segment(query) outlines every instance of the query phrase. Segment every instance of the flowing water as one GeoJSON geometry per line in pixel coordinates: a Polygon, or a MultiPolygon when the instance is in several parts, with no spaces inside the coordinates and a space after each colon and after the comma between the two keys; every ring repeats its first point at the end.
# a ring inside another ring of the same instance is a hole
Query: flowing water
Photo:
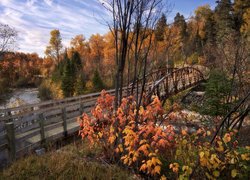
{"type": "Polygon", "coordinates": [[[13,90],[13,91],[8,97],[6,101],[0,104],[0,109],[2,109],[16,107],[23,105],[30,104],[39,103],[41,101],[38,97],[38,89],[36,88],[25,88],[23,89],[17,89],[13,90]]]}

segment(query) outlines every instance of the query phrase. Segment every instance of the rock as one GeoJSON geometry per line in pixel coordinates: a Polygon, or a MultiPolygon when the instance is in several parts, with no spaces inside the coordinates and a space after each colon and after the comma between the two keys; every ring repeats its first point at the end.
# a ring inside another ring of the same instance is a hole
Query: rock
{"type": "Polygon", "coordinates": [[[41,149],[36,149],[35,152],[38,156],[40,156],[44,154],[45,154],[45,148],[39,148],[41,149]]]}

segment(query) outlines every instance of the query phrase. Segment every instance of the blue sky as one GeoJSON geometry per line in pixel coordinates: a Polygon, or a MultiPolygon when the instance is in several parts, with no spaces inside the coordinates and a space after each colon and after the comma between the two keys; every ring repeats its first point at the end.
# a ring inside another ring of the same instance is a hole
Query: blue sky
{"type": "MultiPolygon", "coordinates": [[[[50,37],[49,34],[52,29],[59,29],[61,33],[64,45],[68,46],[71,39],[78,34],[82,34],[87,38],[96,33],[105,34],[109,29],[102,23],[104,17],[107,17],[107,13],[105,10],[97,0],[0,0],[0,23],[8,24],[18,30],[19,33],[18,42],[19,51],[30,52],[35,52],[42,56],[50,37]]],[[[213,7],[215,6],[215,0],[169,0],[169,2],[173,7],[172,12],[168,17],[170,22],[178,11],[187,17],[191,16],[192,12],[200,5],[209,4],[213,7]]]]}

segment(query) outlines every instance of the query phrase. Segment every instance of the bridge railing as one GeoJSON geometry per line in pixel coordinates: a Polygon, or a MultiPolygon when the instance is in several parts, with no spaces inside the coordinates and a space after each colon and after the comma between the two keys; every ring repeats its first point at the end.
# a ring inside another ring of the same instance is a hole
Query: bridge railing
{"type": "MultiPolygon", "coordinates": [[[[83,112],[90,114],[91,110],[95,105],[97,99],[100,95],[100,92],[96,93],[93,93],[76,97],[68,98],[62,100],[48,101],[40,103],[13,108],[5,109],[1,109],[2,116],[0,118],[0,162],[4,160],[5,161],[13,160],[27,153],[36,147],[40,146],[45,143],[67,136],[78,131],[79,129],[79,125],[76,119],[81,116],[83,112]]],[[[105,92],[107,92],[114,96],[115,90],[109,90],[105,92]]],[[[126,94],[128,88],[123,88],[124,94],[126,94]]]]}

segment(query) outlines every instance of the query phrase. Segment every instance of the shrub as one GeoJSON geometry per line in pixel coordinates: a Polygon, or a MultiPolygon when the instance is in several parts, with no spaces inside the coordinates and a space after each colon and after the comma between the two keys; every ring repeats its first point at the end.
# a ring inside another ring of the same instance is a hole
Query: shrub
{"type": "Polygon", "coordinates": [[[47,79],[43,81],[41,85],[40,85],[38,89],[39,91],[38,95],[42,100],[57,99],[61,99],[63,98],[63,94],[61,89],[61,85],[58,83],[53,82],[52,80],[47,79]]]}
{"type": "Polygon", "coordinates": [[[204,129],[199,129],[196,133],[189,135],[190,134],[185,134],[180,135],[177,139],[177,146],[174,158],[171,163],[169,167],[173,172],[176,175],[171,178],[186,179],[190,179],[190,176],[197,177],[203,177],[203,179],[231,179],[235,178],[240,179],[249,179],[250,165],[250,147],[238,147],[238,142],[235,138],[235,132],[229,132],[224,134],[223,138],[217,137],[215,141],[215,145],[211,144],[205,140],[210,136],[211,132],[204,129]]]}
{"type": "Polygon", "coordinates": [[[47,84],[43,83],[39,86],[38,91],[38,96],[42,101],[49,100],[53,98],[52,95],[52,93],[49,87],[45,85],[47,84]]]}
{"type": "Polygon", "coordinates": [[[102,150],[106,158],[113,162],[117,163],[121,162],[126,166],[144,175],[147,174],[147,178],[164,179],[190,179],[194,176],[203,179],[214,179],[219,178],[223,179],[238,178],[249,179],[250,161],[250,147],[238,147],[237,142],[234,138],[235,132],[226,133],[223,138],[217,137],[215,142],[215,146],[208,142],[212,134],[209,130],[202,128],[193,133],[189,133],[182,129],[179,134],[175,134],[173,126],[169,125],[170,121],[185,118],[185,115],[171,113],[166,117],[158,97],[153,97],[153,102],[145,107],[136,108],[136,104],[133,97],[124,98],[121,104],[115,112],[113,108],[114,97],[103,91],[98,99],[95,107],[91,112],[90,116],[84,113],[79,119],[80,129],[79,133],[83,139],[88,139],[91,145],[97,144],[102,147],[102,150]]]}
{"type": "Polygon", "coordinates": [[[83,114],[82,118],[79,119],[81,129],[80,132],[82,138],[87,138],[92,144],[99,143],[103,148],[104,153],[107,158],[116,162],[121,161],[123,164],[142,172],[147,173],[153,176],[159,176],[161,173],[161,154],[166,151],[167,148],[174,144],[173,137],[174,136],[173,127],[169,125],[164,127],[156,124],[159,121],[163,120],[163,108],[161,107],[161,103],[157,97],[155,97],[153,102],[146,107],[140,107],[139,111],[136,110],[136,104],[132,97],[124,98],[120,106],[115,113],[113,110],[114,97],[109,95],[103,90],[100,98],[98,98],[96,106],[92,111],[92,115],[94,119],[90,118],[87,114],[83,114]]]}

